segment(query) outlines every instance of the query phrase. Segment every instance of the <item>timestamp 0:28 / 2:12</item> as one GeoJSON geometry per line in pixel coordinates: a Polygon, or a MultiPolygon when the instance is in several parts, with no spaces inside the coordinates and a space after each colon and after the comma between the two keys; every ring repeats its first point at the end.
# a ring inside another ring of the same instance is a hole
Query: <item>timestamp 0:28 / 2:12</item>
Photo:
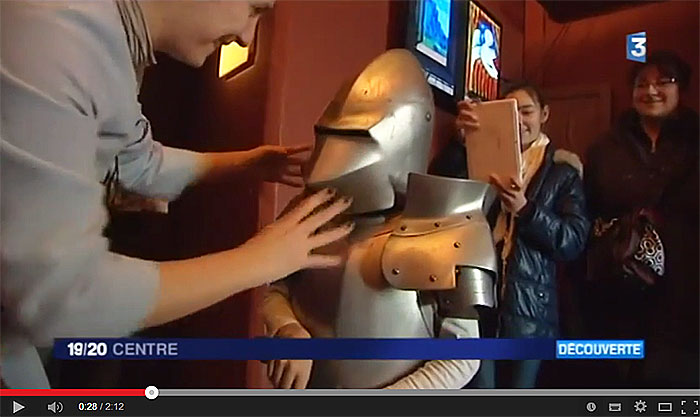
{"type": "Polygon", "coordinates": [[[77,407],[79,411],[124,411],[125,406],[123,402],[78,402],[77,407]]]}

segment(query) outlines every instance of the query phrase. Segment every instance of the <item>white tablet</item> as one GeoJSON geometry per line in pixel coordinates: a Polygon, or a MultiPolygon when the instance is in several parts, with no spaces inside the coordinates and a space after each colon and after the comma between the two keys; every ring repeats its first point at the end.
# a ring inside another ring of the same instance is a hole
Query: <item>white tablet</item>
{"type": "Polygon", "coordinates": [[[465,140],[469,178],[489,183],[489,177],[494,174],[498,175],[502,181],[508,181],[512,176],[521,180],[521,152],[517,104],[514,98],[478,103],[475,110],[479,118],[480,128],[468,134],[465,140]]]}

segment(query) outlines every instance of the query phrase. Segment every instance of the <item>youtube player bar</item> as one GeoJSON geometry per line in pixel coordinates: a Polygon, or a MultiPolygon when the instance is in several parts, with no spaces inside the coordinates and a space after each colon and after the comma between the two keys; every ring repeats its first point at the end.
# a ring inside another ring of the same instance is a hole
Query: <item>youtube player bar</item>
{"type": "Polygon", "coordinates": [[[226,416],[234,415],[249,416],[349,416],[372,415],[405,416],[612,416],[697,416],[700,390],[451,390],[447,391],[379,390],[309,390],[295,391],[263,390],[205,390],[161,389],[150,387],[144,390],[2,390],[2,404],[0,414],[4,416],[226,416]]]}

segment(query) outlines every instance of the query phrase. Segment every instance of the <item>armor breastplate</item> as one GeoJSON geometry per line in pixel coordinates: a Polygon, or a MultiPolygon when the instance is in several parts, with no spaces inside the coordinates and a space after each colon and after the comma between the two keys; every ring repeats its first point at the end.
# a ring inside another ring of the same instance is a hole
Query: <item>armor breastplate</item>
{"type": "MultiPolygon", "coordinates": [[[[427,313],[421,311],[417,292],[393,288],[384,280],[381,270],[381,250],[389,236],[386,223],[374,226],[365,227],[358,225],[350,241],[346,263],[344,269],[305,271],[290,283],[292,303],[295,314],[304,327],[315,337],[362,338],[417,338],[434,337],[432,329],[423,314],[433,315],[432,307],[422,307],[429,309],[427,313]]],[[[419,360],[320,360],[314,362],[309,388],[381,388],[409,374],[424,362],[419,360]]]]}
{"type": "MultiPolygon", "coordinates": [[[[335,253],[347,252],[347,259],[343,268],[304,271],[289,282],[292,307],[301,324],[315,337],[362,338],[436,338],[434,323],[435,316],[471,319],[479,318],[474,306],[493,307],[495,302],[496,257],[490,231],[483,212],[494,202],[488,186],[482,183],[416,174],[410,174],[408,198],[405,213],[388,221],[377,217],[372,225],[360,218],[346,248],[330,248],[335,253]],[[437,303],[419,297],[423,291],[432,292],[437,303]]],[[[314,362],[309,388],[381,388],[409,374],[424,362],[419,360],[330,360],[314,362]]]]}

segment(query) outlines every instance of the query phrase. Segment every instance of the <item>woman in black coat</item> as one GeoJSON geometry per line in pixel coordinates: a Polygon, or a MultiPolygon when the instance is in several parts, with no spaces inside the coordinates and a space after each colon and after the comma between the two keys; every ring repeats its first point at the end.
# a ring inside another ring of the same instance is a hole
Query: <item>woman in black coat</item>
{"type": "Polygon", "coordinates": [[[648,62],[634,66],[631,76],[633,85],[632,108],[621,115],[615,127],[590,149],[587,159],[586,191],[591,214],[596,223],[602,226],[642,208],[654,214],[655,226],[661,245],[646,246],[645,253],[654,248],[655,267],[660,276],[652,286],[633,275],[621,275],[604,279],[589,272],[592,289],[587,310],[592,337],[646,339],[645,361],[620,362],[617,384],[626,387],[651,387],[655,388],[698,387],[698,252],[698,217],[699,213],[698,160],[699,121],[697,112],[680,105],[680,94],[688,86],[691,68],[673,53],[660,51],[649,55],[648,62]]]}
{"type": "MultiPolygon", "coordinates": [[[[524,83],[512,87],[505,97],[517,99],[518,104],[520,132],[523,149],[523,181],[492,177],[492,184],[499,192],[501,203],[495,214],[494,238],[501,261],[501,272],[498,285],[499,307],[495,314],[482,317],[483,337],[522,338],[556,338],[558,334],[558,316],[556,270],[556,262],[574,259],[584,250],[590,225],[586,215],[582,178],[582,165],[575,154],[555,149],[541,129],[549,115],[549,109],[537,88],[530,84],[524,83]]],[[[510,381],[496,381],[495,363],[483,360],[475,385],[481,388],[500,387],[531,388],[535,387],[540,364],[539,360],[512,361],[510,381]]],[[[462,143],[452,143],[432,162],[431,173],[466,178],[466,155],[462,143]]],[[[462,101],[456,124],[462,135],[468,134],[479,127],[474,108],[477,104],[462,101]]]]}

